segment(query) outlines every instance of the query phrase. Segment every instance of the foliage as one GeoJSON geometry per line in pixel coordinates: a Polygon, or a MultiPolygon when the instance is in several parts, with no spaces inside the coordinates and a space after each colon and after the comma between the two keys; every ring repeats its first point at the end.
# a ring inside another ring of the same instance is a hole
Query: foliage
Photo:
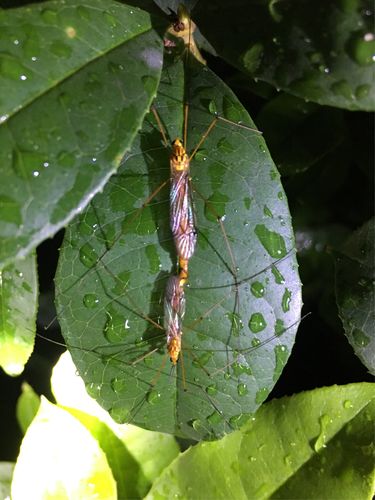
{"type": "MultiPolygon", "coordinates": [[[[322,385],[369,380],[365,372],[356,372],[361,362],[374,374],[374,226],[370,204],[372,180],[367,114],[351,112],[374,110],[372,7],[366,0],[325,2],[285,1],[185,2],[199,28],[190,26],[209,63],[197,62],[184,45],[194,40],[170,28],[172,20],[163,13],[177,12],[177,2],[143,0],[120,3],[113,0],[54,0],[0,11],[0,168],[4,181],[0,187],[1,283],[0,364],[9,375],[19,375],[34,347],[38,284],[34,248],[68,224],[56,276],[56,301],[63,335],[87,390],[107,412],[79,392],[77,405],[66,392],[71,367],[54,390],[57,406],[40,397],[24,384],[16,414],[25,436],[14,473],[12,496],[21,499],[26,485],[43,469],[38,499],[47,491],[87,497],[126,498],[143,497],[150,489],[149,498],[216,496],[275,498],[327,497],[345,482],[347,498],[370,498],[373,487],[371,432],[374,388],[366,383],[312,390],[261,405],[271,392],[283,395],[322,385]],[[175,271],[175,251],[169,228],[168,156],[151,103],[159,116],[168,141],[184,136],[185,103],[188,102],[187,147],[191,153],[210,124],[214,125],[194,156],[191,172],[198,237],[197,249],[190,263],[182,358],[174,373],[166,363],[162,303],[167,277],[175,271]],[[300,335],[308,355],[299,362],[314,374],[309,381],[301,376],[282,390],[277,382],[285,366],[288,371],[302,304],[296,250],[298,254],[306,308],[314,316],[301,324],[300,335]],[[224,438],[214,443],[200,443],[179,456],[176,438],[139,429],[128,431],[123,421],[193,440],[224,438]],[[313,343],[322,359],[329,359],[325,378],[316,378],[324,367],[309,350],[313,343]],[[336,376],[335,363],[341,363],[347,373],[344,378],[336,376]],[[45,466],[34,458],[40,447],[45,466]],[[206,481],[210,463],[213,482],[206,481]],[[87,463],[85,471],[73,465],[87,463]]],[[[4,491],[8,491],[11,467],[4,462],[4,491]]],[[[43,246],[39,248],[39,277],[50,264],[41,260],[43,246]]]]}

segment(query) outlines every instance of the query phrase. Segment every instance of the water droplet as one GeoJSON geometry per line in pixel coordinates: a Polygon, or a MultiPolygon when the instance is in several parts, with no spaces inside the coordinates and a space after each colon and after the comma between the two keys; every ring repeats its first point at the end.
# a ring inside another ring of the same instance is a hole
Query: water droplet
{"type": "Polygon", "coordinates": [[[260,298],[264,296],[265,290],[264,285],[260,282],[256,281],[251,284],[251,291],[254,296],[258,298],[260,298]]]}
{"type": "Polygon", "coordinates": [[[286,328],[285,328],[283,320],[279,319],[276,319],[275,326],[275,334],[278,336],[280,336],[285,332],[286,328]]]}
{"type": "Polygon", "coordinates": [[[108,410],[108,411],[113,420],[118,423],[125,423],[129,418],[129,411],[127,408],[123,407],[115,407],[108,410]]]}
{"type": "Polygon", "coordinates": [[[242,63],[250,74],[254,74],[260,65],[263,57],[263,53],[264,49],[262,44],[258,42],[253,44],[252,47],[244,52],[241,57],[242,63]]]}
{"type": "Polygon", "coordinates": [[[288,358],[289,352],[286,346],[284,345],[277,345],[274,350],[275,354],[275,369],[273,377],[273,381],[276,382],[281,374],[281,373],[283,369],[286,364],[288,358]]]}
{"type": "Polygon", "coordinates": [[[86,308],[92,309],[98,306],[99,304],[99,298],[96,294],[92,293],[90,293],[84,295],[83,302],[86,308]]]}
{"type": "Polygon", "coordinates": [[[124,325],[123,316],[117,313],[113,307],[109,306],[106,311],[106,322],[104,326],[103,333],[107,340],[112,343],[115,343],[123,340],[125,332],[124,331],[124,325]]]}
{"type": "Polygon", "coordinates": [[[101,384],[100,384],[93,382],[85,385],[87,393],[93,398],[96,399],[100,396],[101,388],[101,384]]]}
{"type": "Polygon", "coordinates": [[[231,324],[231,334],[238,336],[243,328],[243,323],[241,318],[238,313],[230,312],[232,313],[226,313],[225,316],[230,320],[231,324]]]}
{"type": "Polygon", "coordinates": [[[352,332],[352,337],[355,343],[358,347],[366,347],[370,342],[370,338],[361,330],[357,328],[355,328],[352,332]]]}
{"type": "Polygon", "coordinates": [[[97,262],[98,258],[97,254],[95,250],[89,243],[86,243],[80,248],[79,253],[79,257],[81,262],[85,267],[90,268],[94,266],[97,262]]]}
{"type": "Polygon", "coordinates": [[[207,421],[210,425],[211,426],[215,426],[220,424],[221,422],[222,424],[223,419],[222,415],[217,411],[214,411],[212,414],[207,417],[207,421]]]}
{"type": "Polygon", "coordinates": [[[111,387],[113,391],[117,394],[121,394],[123,392],[126,387],[126,382],[124,377],[116,377],[111,380],[111,387]]]}
{"type": "Polygon", "coordinates": [[[193,365],[197,367],[201,367],[206,365],[212,357],[214,353],[212,352],[214,351],[206,351],[198,357],[193,360],[193,365]]]}
{"type": "Polygon", "coordinates": [[[50,45],[49,50],[55,55],[60,58],[68,58],[71,56],[72,52],[72,48],[68,45],[59,40],[56,40],[50,45]]]}
{"type": "Polygon", "coordinates": [[[270,209],[265,205],[264,206],[263,211],[264,215],[268,217],[273,218],[273,215],[270,209]]]}
{"type": "Polygon", "coordinates": [[[209,221],[216,222],[221,219],[222,221],[225,216],[226,210],[226,203],[230,200],[227,196],[219,192],[220,191],[215,191],[214,194],[209,197],[204,206],[204,213],[206,217],[209,221]]]}
{"type": "Polygon", "coordinates": [[[247,394],[248,392],[248,388],[246,384],[245,383],[241,383],[237,385],[237,392],[239,396],[243,396],[247,394]]]}
{"type": "Polygon", "coordinates": [[[284,196],[284,193],[281,191],[279,191],[278,194],[278,199],[283,200],[284,196]]]}
{"type": "Polygon", "coordinates": [[[256,338],[252,339],[251,344],[253,348],[254,346],[254,348],[259,346],[261,343],[260,339],[256,338]]]}
{"type": "Polygon", "coordinates": [[[161,394],[159,391],[152,389],[154,390],[149,391],[146,397],[147,402],[152,405],[155,404],[161,400],[161,394]]]}
{"type": "Polygon", "coordinates": [[[234,150],[235,149],[231,143],[224,137],[222,138],[221,138],[217,144],[217,148],[223,153],[232,153],[234,150]]]}
{"type": "Polygon", "coordinates": [[[269,392],[268,388],[264,387],[264,388],[259,389],[256,394],[255,400],[257,404],[261,404],[267,397],[269,393],[269,392]]]}
{"type": "Polygon", "coordinates": [[[40,174],[40,172],[36,170],[34,171],[33,172],[33,177],[38,177],[40,174]]]}
{"type": "Polygon", "coordinates": [[[286,288],[283,295],[282,300],[282,309],[285,313],[289,311],[290,309],[290,305],[292,294],[292,292],[287,288],[286,288]]]}
{"type": "Polygon", "coordinates": [[[57,15],[56,11],[49,9],[45,9],[41,11],[41,16],[44,22],[48,24],[56,24],[57,20],[57,15]]]}
{"type": "Polygon", "coordinates": [[[255,228],[255,233],[263,246],[269,254],[272,257],[276,259],[284,257],[287,253],[284,239],[279,233],[269,230],[266,226],[262,224],[258,224],[255,228]]]}
{"type": "Polygon", "coordinates": [[[349,400],[345,400],[343,403],[343,407],[346,409],[350,409],[354,407],[352,402],[349,400]]]}
{"type": "Polygon", "coordinates": [[[232,364],[232,369],[233,373],[236,377],[240,377],[241,375],[246,374],[250,376],[252,373],[251,369],[247,364],[241,363],[237,361],[232,364]]]}
{"type": "Polygon", "coordinates": [[[206,392],[211,396],[215,396],[213,395],[217,394],[217,388],[216,384],[212,384],[212,385],[206,387],[206,392]]]}
{"type": "Polygon", "coordinates": [[[266,321],[261,313],[253,313],[251,317],[249,323],[249,328],[250,328],[252,332],[257,333],[265,329],[267,325],[266,321]]]}
{"type": "Polygon", "coordinates": [[[241,414],[233,416],[229,419],[229,423],[234,429],[238,429],[242,427],[247,422],[248,422],[252,415],[253,414],[249,414],[243,413],[245,414],[241,414]]]}
{"type": "Polygon", "coordinates": [[[373,33],[360,31],[355,33],[354,33],[348,43],[348,52],[350,56],[358,65],[363,66],[367,66],[372,65],[375,60],[374,53],[375,55],[375,38],[373,33]]]}
{"type": "Polygon", "coordinates": [[[355,95],[357,99],[361,99],[366,98],[369,94],[371,90],[371,86],[367,84],[363,84],[363,85],[358,86],[355,91],[355,95]]]}
{"type": "Polygon", "coordinates": [[[192,428],[198,432],[202,432],[200,431],[205,430],[205,428],[202,423],[201,420],[197,419],[194,419],[191,423],[192,428]]]}
{"type": "Polygon", "coordinates": [[[83,19],[88,20],[90,19],[90,10],[86,7],[82,6],[78,6],[77,10],[77,14],[83,19]]]}
{"type": "Polygon", "coordinates": [[[285,283],[285,279],[284,277],[276,266],[272,266],[271,271],[275,279],[275,282],[278,284],[283,284],[285,283]]]}
{"type": "Polygon", "coordinates": [[[286,455],[284,458],[284,462],[286,466],[292,466],[292,459],[290,455],[286,455]]]}
{"type": "Polygon", "coordinates": [[[329,416],[325,414],[324,414],[319,417],[320,432],[314,444],[314,448],[316,452],[320,451],[321,449],[326,447],[327,433],[327,428],[331,422],[331,420],[329,416]]]}
{"type": "Polygon", "coordinates": [[[251,205],[251,200],[252,202],[251,198],[247,197],[243,199],[244,203],[246,209],[249,210],[251,205]]]}
{"type": "Polygon", "coordinates": [[[217,114],[217,108],[216,104],[214,100],[210,100],[209,105],[208,103],[208,108],[210,112],[210,113],[215,114],[217,114]]]}
{"type": "Polygon", "coordinates": [[[352,91],[347,81],[343,80],[341,80],[341,81],[333,83],[331,86],[332,93],[333,92],[336,96],[340,96],[350,100],[354,98],[353,92],[352,91]]]}

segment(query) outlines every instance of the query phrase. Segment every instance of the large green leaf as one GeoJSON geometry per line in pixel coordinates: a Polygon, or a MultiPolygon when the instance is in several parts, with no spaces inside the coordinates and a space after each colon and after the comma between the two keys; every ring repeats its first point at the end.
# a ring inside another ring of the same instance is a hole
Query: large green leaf
{"type": "Polygon", "coordinates": [[[216,443],[200,443],[183,454],[169,466],[155,483],[147,498],[151,499],[174,498],[186,498],[203,499],[207,498],[226,499],[230,498],[258,500],[271,498],[284,499],[371,499],[374,492],[375,478],[373,463],[373,421],[375,417],[375,385],[363,383],[319,389],[272,401],[263,406],[254,418],[240,430],[216,443]]]}
{"type": "MultiPolygon", "coordinates": [[[[92,201],[89,209],[68,228],[60,257],[57,278],[58,311],[63,332],[75,363],[91,394],[119,422],[129,421],[143,427],[197,439],[216,437],[235,428],[243,417],[254,412],[272,389],[290,353],[300,316],[301,296],[289,210],[279,177],[262,137],[257,132],[220,120],[195,157],[191,166],[198,234],[197,249],[189,265],[190,287],[186,290],[187,310],[184,323],[183,357],[174,374],[166,364],[165,333],[162,327],[163,299],[167,278],[175,271],[176,255],[169,228],[168,151],[163,146],[153,115],[147,118],[134,147],[117,175],[112,178],[105,190],[92,201]],[[151,198],[164,181],[165,185],[151,198]]],[[[213,120],[212,111],[216,110],[224,118],[252,125],[252,121],[230,90],[206,67],[192,63],[185,76],[182,62],[165,67],[155,106],[170,138],[181,137],[185,83],[189,98],[188,143],[190,151],[213,120]]]]}
{"type": "Polygon", "coordinates": [[[7,266],[0,271],[0,365],[7,374],[15,376],[21,373],[33,350],[35,337],[35,326],[37,307],[37,299],[38,291],[36,261],[36,256],[34,252],[27,257],[7,266]]]}
{"type": "Polygon", "coordinates": [[[0,235],[2,239],[0,263],[15,256],[23,256],[40,242],[53,234],[83,208],[117,168],[124,153],[129,148],[156,91],[161,69],[161,40],[151,26],[150,16],[144,12],[109,0],[97,0],[85,3],[68,0],[63,2],[49,2],[24,8],[0,12],[0,170],[3,182],[0,187],[0,235]]]}
{"type": "Polygon", "coordinates": [[[330,2],[323,0],[289,0],[285,1],[265,0],[237,0],[230,2],[223,0],[214,2],[199,2],[194,10],[193,16],[200,29],[220,56],[252,77],[258,78],[297,96],[320,103],[353,110],[373,110],[375,105],[373,69],[374,65],[375,39],[373,33],[373,4],[368,0],[337,0],[330,2]]]}
{"type": "Polygon", "coordinates": [[[357,355],[368,369],[371,374],[375,375],[375,295],[374,290],[375,268],[374,242],[375,232],[375,219],[373,218],[352,234],[343,247],[341,254],[337,255],[335,263],[336,277],[335,283],[337,304],[342,322],[349,341],[357,355]]]}

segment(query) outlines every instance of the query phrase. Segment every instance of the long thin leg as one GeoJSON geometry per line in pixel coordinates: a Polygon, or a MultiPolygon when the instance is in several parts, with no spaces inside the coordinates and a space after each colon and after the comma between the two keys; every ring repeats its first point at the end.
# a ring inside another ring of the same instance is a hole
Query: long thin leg
{"type": "Polygon", "coordinates": [[[163,126],[159,115],[155,107],[152,104],[151,109],[152,113],[153,113],[155,118],[158,125],[158,127],[163,138],[164,145],[167,147],[169,146],[169,143],[167,139],[165,130],[163,126]]]}

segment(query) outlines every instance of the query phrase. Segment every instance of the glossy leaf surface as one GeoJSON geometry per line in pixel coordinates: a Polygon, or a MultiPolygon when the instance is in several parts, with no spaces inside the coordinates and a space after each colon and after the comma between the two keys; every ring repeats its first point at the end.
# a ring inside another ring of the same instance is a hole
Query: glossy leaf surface
{"type": "Polygon", "coordinates": [[[357,355],[372,374],[375,375],[375,304],[374,281],[375,277],[374,232],[375,219],[371,219],[351,235],[343,247],[342,254],[337,257],[335,262],[336,276],[335,284],[336,298],[340,316],[349,341],[357,355]]]}
{"type": "Polygon", "coordinates": [[[65,2],[46,2],[28,7],[0,12],[1,37],[0,66],[1,95],[0,100],[0,170],[3,181],[0,187],[0,236],[2,240],[0,262],[8,260],[15,256],[24,256],[41,241],[53,234],[83,208],[117,168],[124,153],[129,147],[155,94],[161,70],[161,40],[152,28],[149,15],[139,10],[107,0],[98,0],[84,4],[69,0],[65,2]]]}
{"type": "Polygon", "coordinates": [[[15,376],[21,373],[33,350],[35,337],[38,287],[37,280],[36,257],[34,252],[27,257],[7,266],[0,271],[0,365],[7,374],[15,376]]]}
{"type": "MultiPolygon", "coordinates": [[[[198,234],[197,249],[189,265],[189,287],[186,291],[187,310],[184,322],[183,357],[172,374],[165,353],[165,333],[163,329],[163,298],[167,278],[175,271],[176,255],[169,227],[169,170],[168,151],[164,147],[153,115],[147,119],[133,149],[117,175],[111,179],[104,192],[93,200],[89,209],[68,228],[59,263],[57,283],[59,317],[65,338],[77,367],[90,393],[119,422],[129,421],[143,427],[197,439],[215,438],[234,429],[245,416],[254,412],[267,396],[280,374],[292,347],[301,307],[300,286],[293,248],[294,241],[286,199],[276,170],[261,136],[255,131],[219,120],[190,165],[198,234]]],[[[253,126],[251,120],[230,90],[208,68],[191,63],[185,75],[182,62],[166,65],[155,105],[169,138],[182,137],[184,90],[189,97],[188,148],[190,152],[213,119],[212,112],[217,111],[220,116],[253,126]]]]}
{"type": "Polygon", "coordinates": [[[155,483],[147,498],[152,499],[179,497],[201,499],[212,497],[219,498],[254,499],[341,498],[349,500],[356,498],[371,499],[374,490],[375,478],[373,466],[373,420],[375,416],[375,392],[373,384],[364,383],[323,388],[272,401],[264,405],[253,419],[240,430],[216,443],[201,443],[184,453],[170,465],[155,483]]]}
{"type": "Polygon", "coordinates": [[[117,498],[117,486],[110,469],[105,453],[84,425],[66,410],[50,403],[46,399],[42,398],[39,411],[29,427],[22,442],[20,451],[14,471],[11,490],[12,499],[21,500],[26,497],[35,500],[42,498],[48,499],[65,498],[105,498],[109,500],[117,498]],[[34,458],[38,449],[38,460],[34,458]]]}
{"type": "Polygon", "coordinates": [[[198,26],[219,55],[251,77],[258,78],[299,97],[323,104],[354,110],[373,110],[375,89],[373,76],[375,57],[375,38],[373,32],[373,22],[374,10],[372,3],[367,0],[357,0],[351,1],[337,0],[332,2],[303,0],[273,1],[239,0],[229,3],[223,0],[215,2],[199,2],[193,12],[193,17],[198,26]]]}

